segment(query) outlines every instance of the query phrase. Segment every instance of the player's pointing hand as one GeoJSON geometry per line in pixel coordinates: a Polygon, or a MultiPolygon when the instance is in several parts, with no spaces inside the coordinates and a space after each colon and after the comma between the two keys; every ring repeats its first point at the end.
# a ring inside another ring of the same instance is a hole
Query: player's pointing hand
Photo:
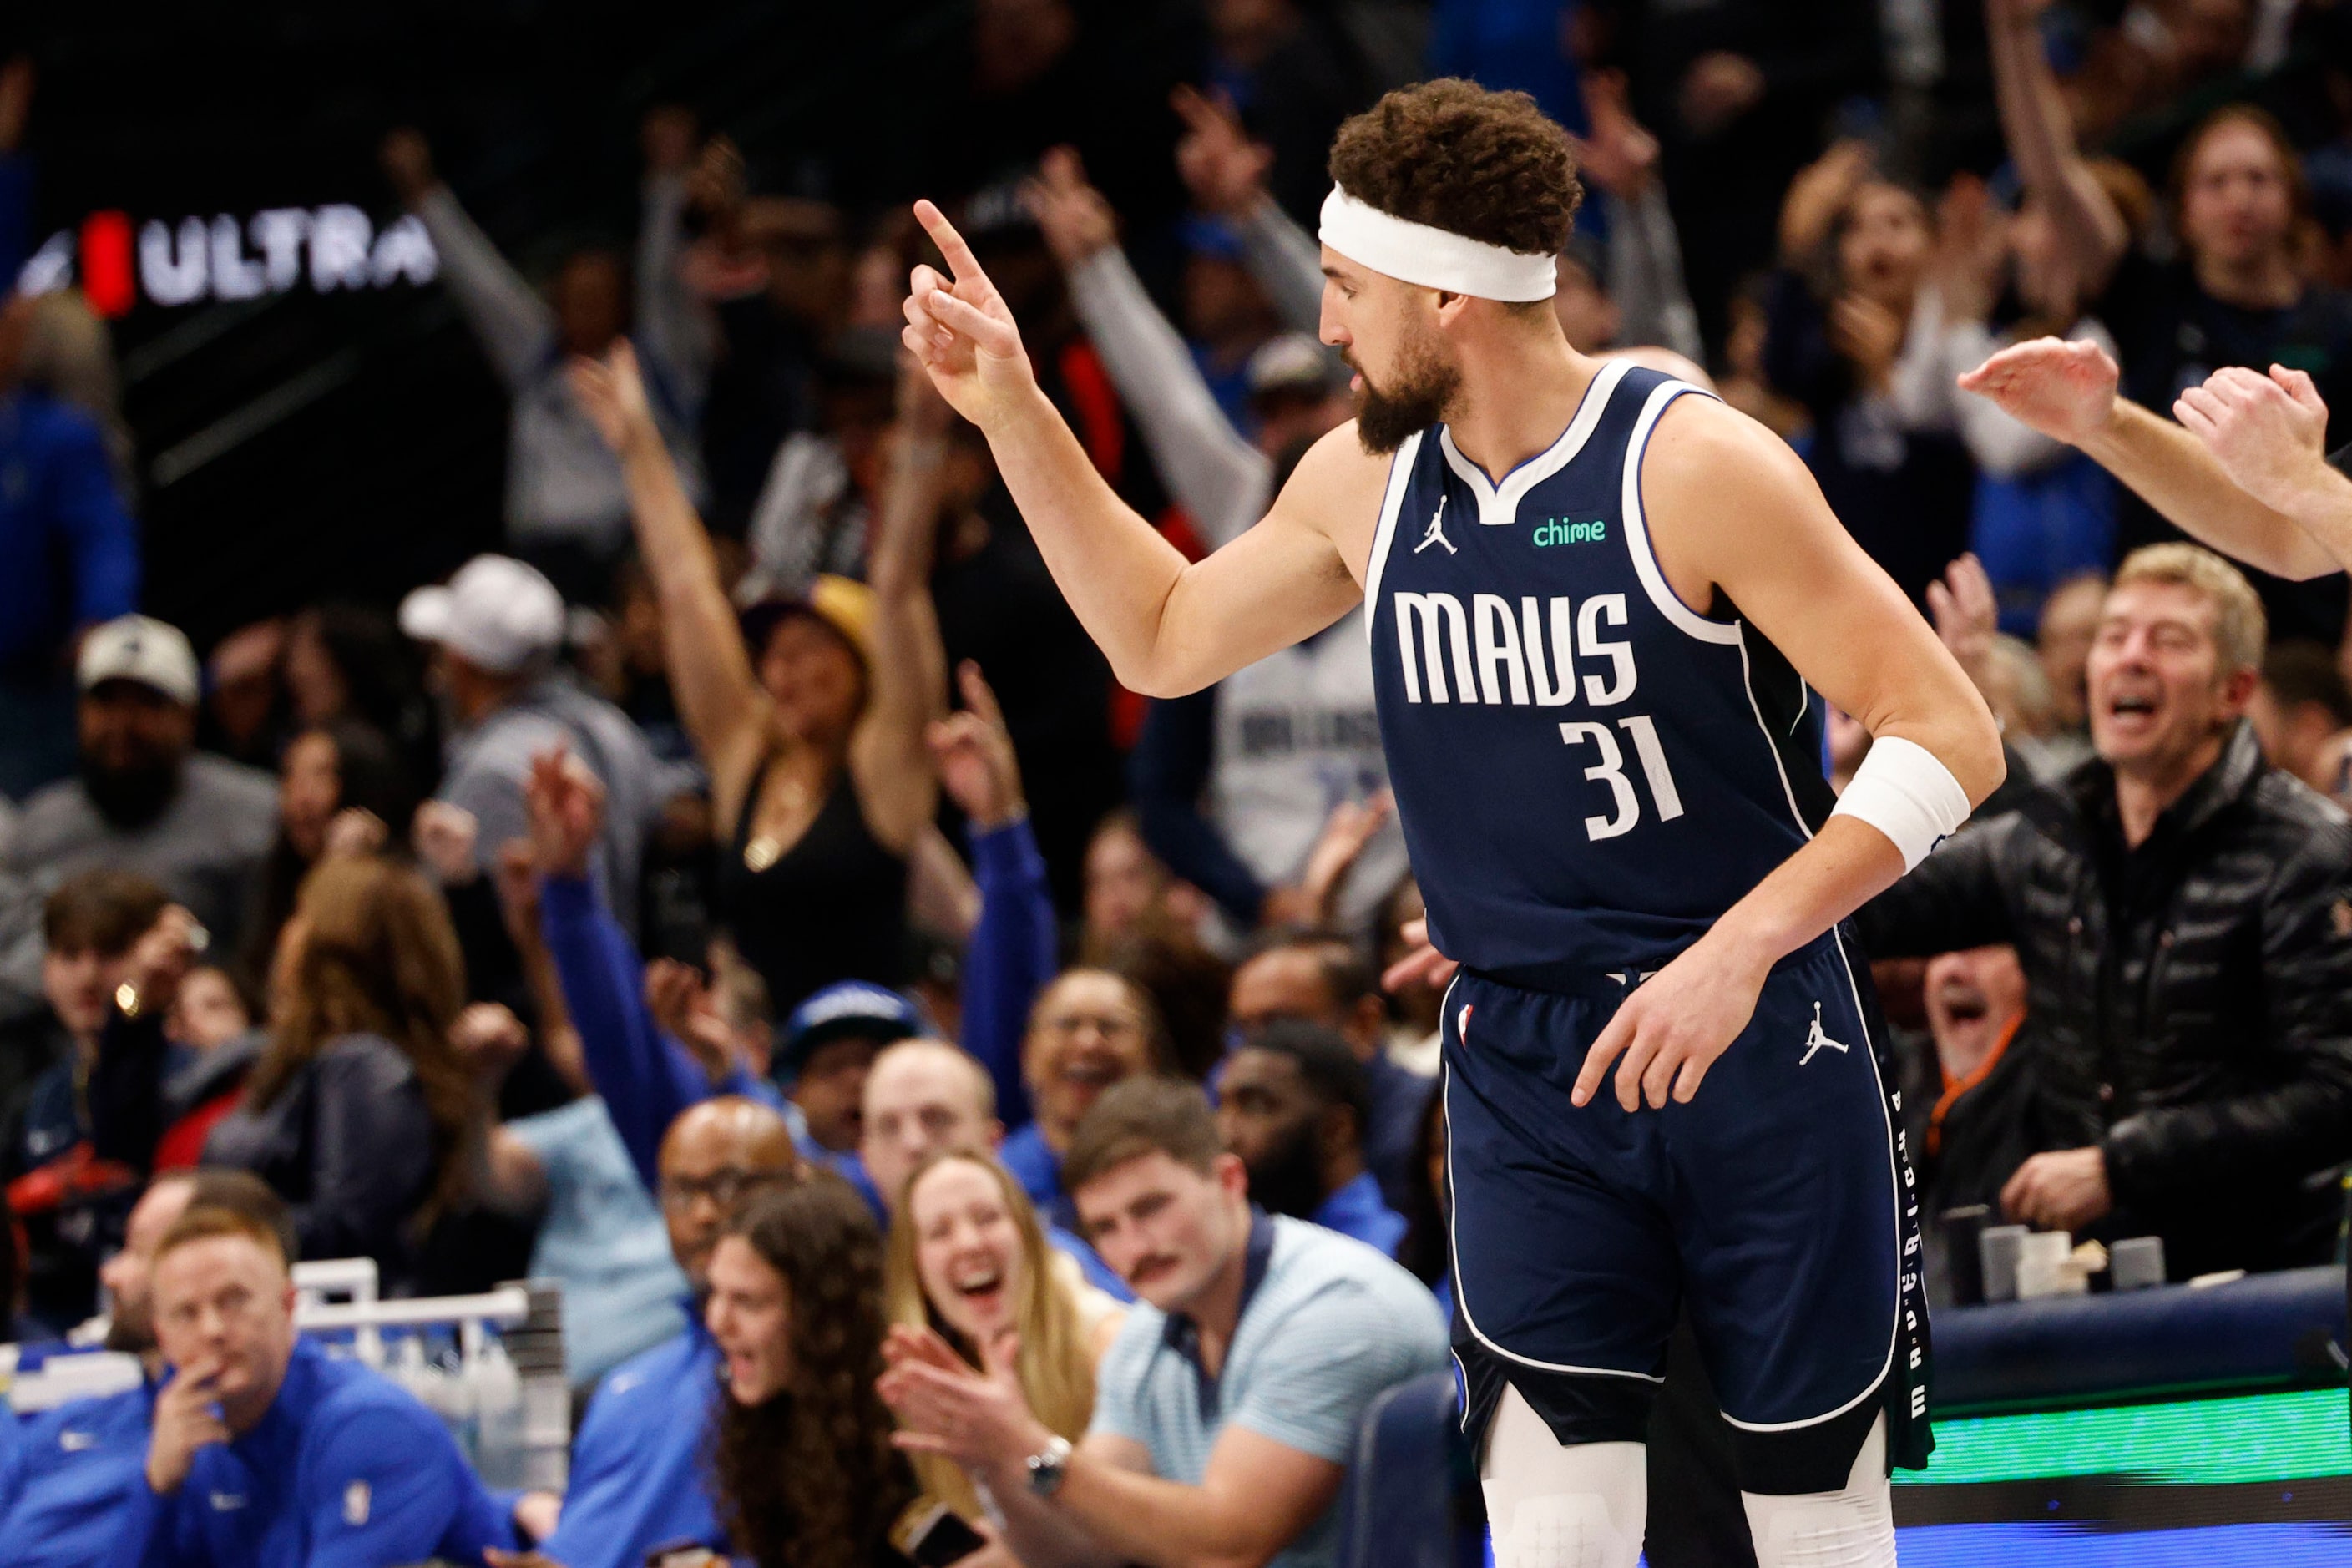
{"type": "Polygon", "coordinates": [[[1706,1071],[1739,1035],[1751,1017],[1770,964],[1744,963],[1724,952],[1710,952],[1705,938],[1634,989],[1591,1045],[1571,1093],[1573,1104],[1589,1105],[1612,1062],[1622,1054],[1613,1079],[1617,1100],[1627,1111],[1691,1100],[1706,1071]]]}
{"type": "Polygon", "coordinates": [[[902,308],[908,321],[901,339],[922,364],[941,395],[964,417],[986,430],[991,417],[1034,384],[1012,313],[975,258],[968,244],[934,204],[925,200],[915,203],[914,214],[950,266],[952,279],[924,264],[910,273],[910,292],[902,308]]]}

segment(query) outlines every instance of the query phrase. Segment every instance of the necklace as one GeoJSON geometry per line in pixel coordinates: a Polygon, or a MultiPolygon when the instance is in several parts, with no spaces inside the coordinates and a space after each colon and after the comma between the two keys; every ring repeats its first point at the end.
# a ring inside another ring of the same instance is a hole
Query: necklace
{"type": "MultiPolygon", "coordinates": [[[[749,838],[743,851],[744,865],[753,874],[764,872],[781,859],[783,850],[782,840],[772,833],[761,832],[749,838]]],[[[794,818],[800,814],[809,796],[808,786],[800,780],[787,776],[780,778],[771,793],[778,813],[794,818]]],[[[753,808],[767,803],[753,802],[753,808]]]]}

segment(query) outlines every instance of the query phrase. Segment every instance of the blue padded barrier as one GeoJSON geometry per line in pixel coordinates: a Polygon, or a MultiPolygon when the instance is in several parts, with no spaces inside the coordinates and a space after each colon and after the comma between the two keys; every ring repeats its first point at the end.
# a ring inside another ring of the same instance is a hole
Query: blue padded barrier
{"type": "Polygon", "coordinates": [[[1947,1415],[1995,1408],[2044,1407],[2137,1394],[2320,1384],[2342,1378],[2342,1363],[2333,1358],[2347,1342],[2346,1269],[2338,1266],[2263,1274],[2202,1289],[2181,1286],[1944,1310],[1933,1315],[1933,1409],[1947,1415]]]}

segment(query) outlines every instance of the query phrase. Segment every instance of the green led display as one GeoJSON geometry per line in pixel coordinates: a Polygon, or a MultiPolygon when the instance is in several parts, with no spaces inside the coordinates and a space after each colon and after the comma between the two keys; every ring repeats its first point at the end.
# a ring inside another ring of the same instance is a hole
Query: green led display
{"type": "Polygon", "coordinates": [[[2347,1430],[2347,1395],[2342,1391],[2315,1391],[1937,1421],[1932,1466],[1925,1472],[1895,1471],[1897,1483],[1944,1485],[2079,1476],[2129,1476],[2164,1484],[2221,1484],[2352,1474],[2352,1433],[2347,1430]]]}

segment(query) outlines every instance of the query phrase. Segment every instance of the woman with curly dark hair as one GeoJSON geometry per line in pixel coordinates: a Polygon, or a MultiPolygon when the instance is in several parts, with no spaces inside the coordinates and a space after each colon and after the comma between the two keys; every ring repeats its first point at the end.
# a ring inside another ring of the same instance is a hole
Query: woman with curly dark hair
{"type": "Polygon", "coordinates": [[[883,1367],[882,1240],[866,1206],[845,1183],[822,1176],[748,1202],[723,1231],[709,1261],[707,1324],[720,1352],[722,1394],[710,1468],[735,1554],[762,1568],[905,1568],[908,1561],[890,1542],[891,1530],[918,1495],[912,1471],[890,1441],[894,1424],[875,1389],[883,1367]]]}

